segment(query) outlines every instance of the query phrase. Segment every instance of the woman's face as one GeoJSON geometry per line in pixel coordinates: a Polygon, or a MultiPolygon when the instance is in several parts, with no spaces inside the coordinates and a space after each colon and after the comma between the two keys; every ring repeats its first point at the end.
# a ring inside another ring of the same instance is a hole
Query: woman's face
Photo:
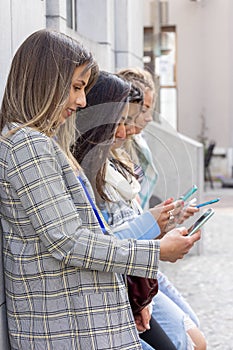
{"type": "Polygon", "coordinates": [[[134,134],[136,133],[135,122],[136,118],[138,117],[141,112],[141,105],[137,103],[129,103],[129,109],[126,122],[125,123],[126,134],[128,138],[129,137],[134,134]]]}
{"type": "Polygon", "coordinates": [[[145,128],[147,124],[153,120],[152,114],[153,100],[153,93],[150,89],[146,89],[144,92],[144,101],[142,111],[139,116],[135,119],[135,133],[138,134],[145,128]]]}
{"type": "Polygon", "coordinates": [[[119,148],[121,147],[126,138],[126,131],[125,124],[129,108],[128,102],[124,108],[121,119],[118,125],[117,125],[114,137],[114,141],[112,145],[112,149],[119,148]]]}
{"type": "Polygon", "coordinates": [[[91,69],[87,70],[84,74],[83,71],[85,69],[85,65],[81,65],[75,69],[73,76],[72,75],[71,86],[69,96],[61,115],[61,124],[62,124],[74,113],[75,113],[78,107],[83,108],[86,106],[86,97],[85,88],[88,83],[91,73],[91,69]]]}

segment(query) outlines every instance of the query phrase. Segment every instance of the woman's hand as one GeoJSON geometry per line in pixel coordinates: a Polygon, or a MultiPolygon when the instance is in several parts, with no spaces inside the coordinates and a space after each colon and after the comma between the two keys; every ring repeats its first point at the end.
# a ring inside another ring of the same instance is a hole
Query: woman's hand
{"type": "Polygon", "coordinates": [[[199,212],[200,209],[195,207],[195,206],[190,205],[190,206],[185,207],[181,212],[181,213],[178,218],[178,224],[182,224],[184,221],[188,219],[192,216],[198,212],[199,212]]]}
{"type": "Polygon", "coordinates": [[[187,236],[188,232],[186,228],[184,227],[180,227],[182,228],[177,228],[170,231],[160,240],[160,260],[174,262],[178,260],[183,258],[185,254],[187,254],[194,244],[197,241],[201,238],[201,234],[200,230],[191,236],[187,236]]]}
{"type": "Polygon", "coordinates": [[[174,206],[174,208],[171,212],[170,210],[170,215],[169,220],[166,226],[163,231],[163,235],[169,231],[176,227],[179,222],[179,219],[183,210],[184,204],[185,203],[181,200],[177,200],[173,202],[174,206]]]}
{"type": "Polygon", "coordinates": [[[180,215],[182,211],[184,203],[182,200],[173,201],[173,198],[170,198],[156,206],[150,209],[151,214],[153,215],[159,226],[161,231],[161,236],[160,234],[159,238],[162,238],[165,233],[175,228],[178,222],[178,218],[180,215]]]}
{"type": "Polygon", "coordinates": [[[143,332],[149,329],[150,329],[150,327],[149,323],[151,318],[150,308],[151,307],[147,306],[139,313],[140,314],[134,315],[135,322],[137,329],[139,332],[143,332]]]}
{"type": "Polygon", "coordinates": [[[154,207],[149,209],[150,213],[152,214],[154,218],[157,222],[160,228],[162,234],[163,234],[168,224],[171,217],[171,216],[170,212],[174,210],[175,209],[175,205],[173,202],[173,198],[170,198],[165,201],[154,207]]]}

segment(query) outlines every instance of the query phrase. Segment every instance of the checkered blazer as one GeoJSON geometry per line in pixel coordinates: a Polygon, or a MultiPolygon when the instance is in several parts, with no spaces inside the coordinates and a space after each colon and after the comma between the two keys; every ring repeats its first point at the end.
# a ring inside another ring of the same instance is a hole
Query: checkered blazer
{"type": "Polygon", "coordinates": [[[11,349],[20,350],[41,349],[45,350],[108,349],[141,349],[122,275],[127,274],[156,278],[158,265],[159,251],[159,241],[118,240],[111,233],[104,236],[81,185],[68,163],[66,158],[53,140],[29,128],[23,128],[7,139],[0,139],[0,212],[3,231],[5,281],[8,325],[11,345],[11,349]]]}

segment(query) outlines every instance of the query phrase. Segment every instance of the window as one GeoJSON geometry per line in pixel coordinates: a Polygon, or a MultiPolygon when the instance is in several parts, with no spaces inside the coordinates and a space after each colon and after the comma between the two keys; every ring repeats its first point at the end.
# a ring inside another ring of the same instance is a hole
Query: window
{"type": "Polygon", "coordinates": [[[160,36],[160,54],[156,58],[156,73],[159,77],[160,81],[160,110],[161,116],[167,120],[176,130],[177,128],[177,96],[176,73],[176,30],[175,26],[162,26],[160,36]]]}
{"type": "Polygon", "coordinates": [[[144,63],[144,67],[157,76],[156,85],[157,89],[159,92],[156,105],[155,107],[154,120],[159,121],[162,117],[166,120],[177,130],[177,97],[176,74],[176,30],[175,26],[163,25],[165,26],[161,26],[160,33],[154,34],[154,27],[144,27],[144,55],[143,59],[144,63]]]}

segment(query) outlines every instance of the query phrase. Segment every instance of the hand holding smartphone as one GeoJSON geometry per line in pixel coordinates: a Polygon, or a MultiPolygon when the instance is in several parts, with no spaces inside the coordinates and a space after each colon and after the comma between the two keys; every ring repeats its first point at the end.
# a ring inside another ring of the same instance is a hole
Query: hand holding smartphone
{"type": "Polygon", "coordinates": [[[214,214],[214,210],[211,208],[209,208],[192,226],[188,229],[188,233],[187,236],[191,236],[192,235],[200,229],[200,227],[204,225],[204,223],[208,221],[210,217],[214,214]]]}

